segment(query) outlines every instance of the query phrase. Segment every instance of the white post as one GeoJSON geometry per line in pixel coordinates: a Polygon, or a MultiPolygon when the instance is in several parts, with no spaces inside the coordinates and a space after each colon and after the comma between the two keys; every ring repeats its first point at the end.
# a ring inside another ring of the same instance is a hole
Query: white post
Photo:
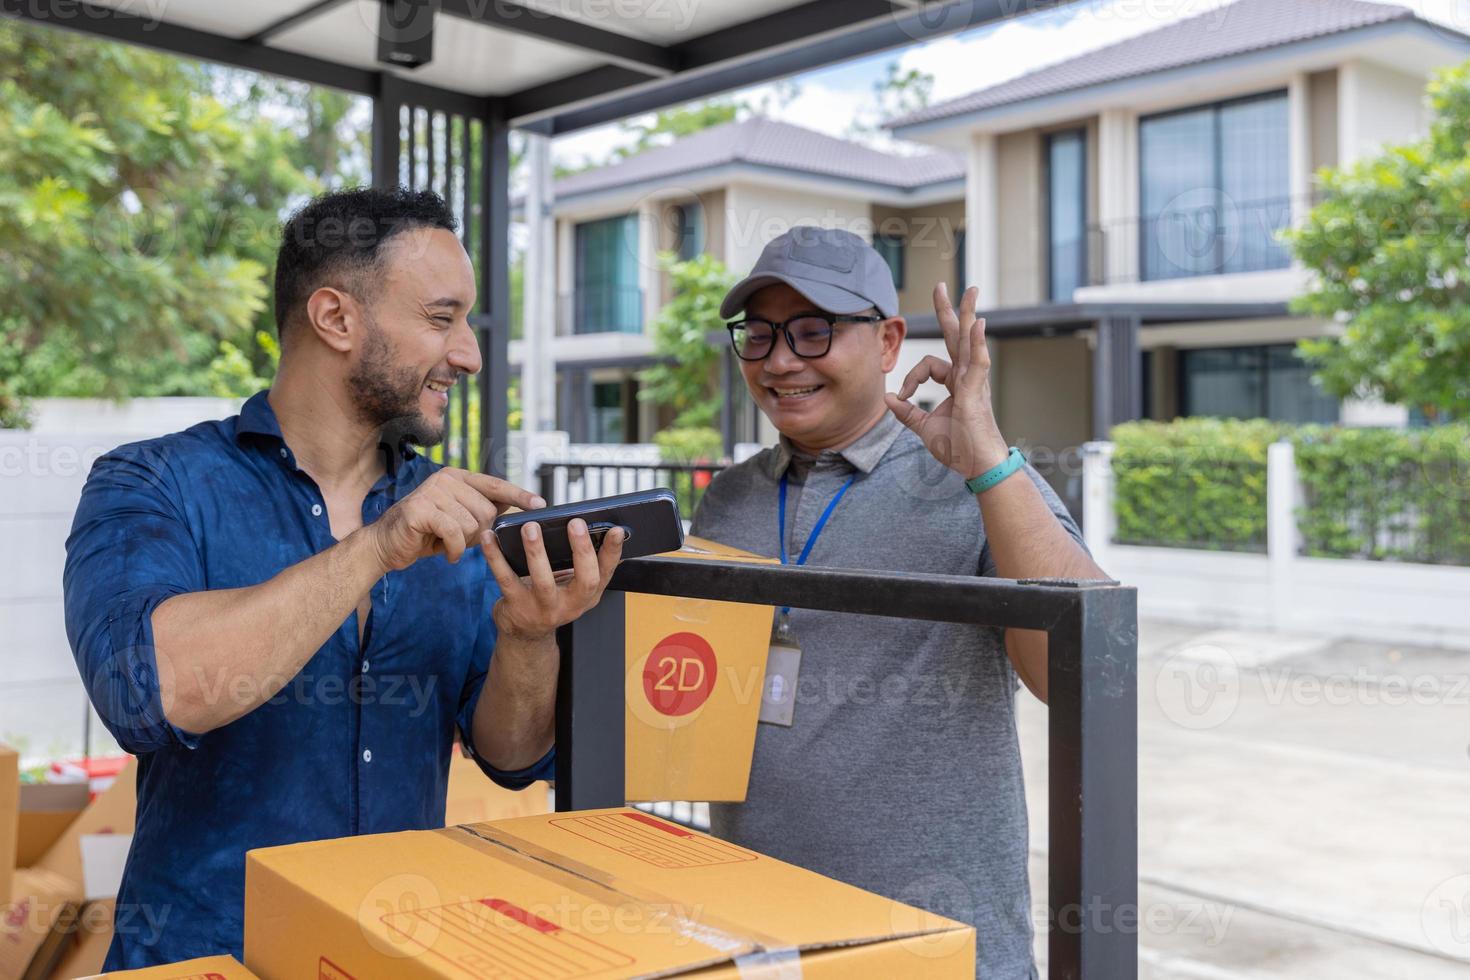
{"type": "Polygon", "coordinates": [[[972,136],[967,159],[966,198],[966,270],[967,284],[979,287],[978,308],[982,310],[994,309],[999,303],[998,152],[996,135],[987,133],[980,133],[972,136]]]}
{"type": "Polygon", "coordinates": [[[522,431],[533,434],[554,428],[554,364],[551,351],[555,324],[555,231],[552,210],[552,191],[549,138],[528,132],[526,139],[528,179],[525,213],[528,237],[524,263],[523,299],[524,305],[523,327],[525,355],[521,368],[522,431]]]}
{"type": "Polygon", "coordinates": [[[1083,533],[1086,544],[1096,564],[1108,570],[1107,554],[1116,528],[1116,515],[1114,507],[1114,482],[1112,463],[1114,443],[1094,440],[1083,445],[1083,533]]]}
{"type": "Polygon", "coordinates": [[[1269,568],[1271,602],[1270,606],[1271,626],[1277,628],[1290,628],[1292,616],[1292,587],[1294,566],[1299,548],[1299,532],[1296,519],[1298,500],[1294,447],[1289,441],[1272,443],[1268,448],[1267,473],[1267,548],[1269,568]]]}
{"type": "Polygon", "coordinates": [[[1309,81],[1305,72],[1292,75],[1288,85],[1288,138],[1290,213],[1291,227],[1302,227],[1311,206],[1312,175],[1311,160],[1311,126],[1309,81]]]}
{"type": "Polygon", "coordinates": [[[641,292],[642,320],[642,329],[647,334],[660,309],[658,256],[659,244],[660,220],[663,203],[646,199],[640,202],[637,221],[638,240],[637,245],[638,281],[641,292]]]}
{"type": "Polygon", "coordinates": [[[1100,112],[1098,127],[1098,221],[1102,230],[1104,284],[1137,282],[1140,277],[1138,258],[1140,209],[1138,182],[1138,127],[1136,114],[1129,109],[1113,108],[1100,112]]]}

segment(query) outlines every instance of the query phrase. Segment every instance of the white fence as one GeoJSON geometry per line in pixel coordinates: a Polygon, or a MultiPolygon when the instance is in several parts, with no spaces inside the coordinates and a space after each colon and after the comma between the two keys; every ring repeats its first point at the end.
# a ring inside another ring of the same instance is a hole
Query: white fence
{"type": "MultiPolygon", "coordinates": [[[[65,635],[61,584],[65,542],[85,478],[97,457],[121,444],[174,431],[205,419],[226,417],[238,411],[239,401],[201,398],[156,398],[117,403],[75,399],[43,399],[36,404],[35,425],[31,430],[0,430],[0,541],[4,542],[0,571],[0,636],[6,639],[5,670],[0,677],[0,740],[15,744],[27,759],[53,758],[80,752],[88,703],[65,635]]],[[[105,751],[113,744],[93,715],[93,751],[105,751]]]]}
{"type": "Polygon", "coordinates": [[[1140,615],[1201,624],[1324,633],[1385,642],[1470,648],[1470,568],[1378,561],[1303,557],[1295,513],[1302,497],[1291,443],[1278,443],[1269,448],[1267,479],[1267,551],[1265,555],[1117,544],[1113,540],[1116,525],[1110,443],[1089,443],[1084,450],[1084,527],[1088,544],[1099,564],[1112,576],[1138,589],[1140,615]]]}

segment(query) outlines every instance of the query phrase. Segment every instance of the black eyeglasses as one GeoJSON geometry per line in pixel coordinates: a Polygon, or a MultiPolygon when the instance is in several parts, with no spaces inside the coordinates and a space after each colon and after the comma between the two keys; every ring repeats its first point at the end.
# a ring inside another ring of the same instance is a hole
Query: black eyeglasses
{"type": "Polygon", "coordinates": [[[830,351],[835,324],[843,322],[878,323],[885,321],[886,317],[874,315],[839,315],[809,311],[779,323],[761,319],[746,319],[727,323],[736,355],[746,361],[759,361],[768,357],[774,348],[777,332],[783,333],[790,348],[797,356],[806,359],[820,358],[830,351]]]}

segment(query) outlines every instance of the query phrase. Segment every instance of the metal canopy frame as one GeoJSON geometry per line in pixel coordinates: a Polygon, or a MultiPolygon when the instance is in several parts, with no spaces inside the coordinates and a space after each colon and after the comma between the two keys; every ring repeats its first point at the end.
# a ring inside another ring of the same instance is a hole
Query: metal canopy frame
{"type": "Polygon", "coordinates": [[[481,150],[489,164],[479,169],[476,216],[479,220],[481,310],[473,322],[480,331],[485,367],[479,378],[482,427],[478,457],[481,468],[504,474],[508,449],[506,390],[510,315],[508,291],[508,131],[514,127],[553,136],[885,50],[1070,3],[1075,0],[813,0],[664,47],[528,7],[513,0],[436,0],[440,15],[532,37],[594,54],[604,62],[600,67],[504,95],[484,96],[425,84],[397,71],[367,69],[272,47],[269,41],[351,0],[301,0],[302,7],[245,37],[230,37],[79,0],[0,0],[0,15],[85,33],[188,57],[349,91],[373,99],[373,182],[382,187],[399,182],[390,151],[403,107],[482,121],[485,127],[481,150]]]}

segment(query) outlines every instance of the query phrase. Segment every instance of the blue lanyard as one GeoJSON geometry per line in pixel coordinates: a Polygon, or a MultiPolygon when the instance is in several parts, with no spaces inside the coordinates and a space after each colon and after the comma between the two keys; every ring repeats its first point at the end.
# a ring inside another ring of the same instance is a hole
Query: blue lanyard
{"type": "MultiPolygon", "coordinates": [[[[796,560],[795,565],[800,566],[805,564],[818,538],[839,502],[855,480],[857,474],[855,472],[833,496],[816,522],[805,544],[796,560]]],[[[789,563],[785,532],[788,483],[787,475],[783,473],[779,487],[779,507],[780,561],[784,565],[789,563]]],[[[790,606],[782,608],[782,615],[789,614],[790,606]]]]}

